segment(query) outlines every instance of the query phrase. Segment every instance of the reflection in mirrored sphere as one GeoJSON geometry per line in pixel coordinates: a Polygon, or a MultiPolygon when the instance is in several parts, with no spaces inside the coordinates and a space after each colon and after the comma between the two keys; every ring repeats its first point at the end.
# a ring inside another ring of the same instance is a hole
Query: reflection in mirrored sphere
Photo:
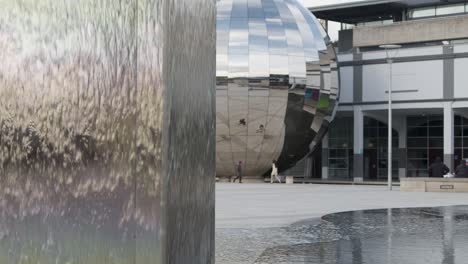
{"type": "Polygon", "coordinates": [[[218,0],[217,5],[217,121],[217,176],[235,176],[235,166],[239,161],[243,161],[243,174],[253,176],[263,175],[270,169],[272,160],[276,160],[280,171],[289,168],[314,150],[326,131],[336,109],[339,86],[336,56],[331,42],[317,19],[296,0],[218,0]]]}

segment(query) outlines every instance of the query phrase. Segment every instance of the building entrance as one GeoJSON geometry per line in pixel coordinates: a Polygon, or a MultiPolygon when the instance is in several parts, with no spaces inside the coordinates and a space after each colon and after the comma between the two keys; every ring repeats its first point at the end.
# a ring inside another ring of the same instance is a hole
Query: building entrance
{"type": "Polygon", "coordinates": [[[365,169],[365,175],[367,175],[366,179],[376,180],[378,175],[378,164],[377,153],[376,149],[367,149],[365,155],[365,165],[364,163],[365,169]]]}
{"type": "MultiPolygon", "coordinates": [[[[366,116],[364,120],[364,179],[369,180],[386,180],[388,176],[388,165],[387,152],[388,146],[388,126],[384,123],[366,116]]],[[[392,134],[393,154],[393,161],[392,172],[393,178],[398,178],[398,157],[397,153],[398,149],[398,133],[394,129],[392,134]]]]}

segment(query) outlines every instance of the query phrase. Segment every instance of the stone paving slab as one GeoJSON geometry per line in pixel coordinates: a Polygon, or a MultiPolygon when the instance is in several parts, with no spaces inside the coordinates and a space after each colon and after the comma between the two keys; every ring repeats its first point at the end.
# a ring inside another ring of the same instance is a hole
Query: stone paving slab
{"type": "Polygon", "coordinates": [[[383,186],[316,185],[308,184],[285,185],[281,184],[240,184],[218,183],[216,187],[216,263],[227,264],[235,264],[254,263],[267,248],[278,247],[284,245],[299,244],[312,239],[311,235],[291,234],[291,226],[304,220],[317,219],[317,223],[323,215],[339,212],[370,209],[426,207],[457,205],[468,205],[468,193],[408,193],[400,192],[398,188],[390,192],[383,186]]]}
{"type": "Polygon", "coordinates": [[[412,193],[400,192],[397,186],[391,193],[383,186],[324,185],[306,184],[287,185],[283,184],[244,184],[218,183],[216,187],[216,228],[252,228],[283,227],[304,219],[320,217],[326,214],[345,211],[356,210],[389,208],[424,207],[456,205],[468,205],[468,193],[412,193]]]}

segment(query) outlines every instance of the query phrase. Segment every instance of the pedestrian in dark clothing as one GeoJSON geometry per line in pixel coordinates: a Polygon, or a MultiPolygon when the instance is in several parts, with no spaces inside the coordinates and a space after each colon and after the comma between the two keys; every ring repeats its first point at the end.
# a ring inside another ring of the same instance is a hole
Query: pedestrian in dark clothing
{"type": "Polygon", "coordinates": [[[435,162],[429,166],[429,177],[437,177],[441,178],[450,171],[448,167],[443,163],[440,157],[436,157],[435,162]]]}
{"type": "Polygon", "coordinates": [[[242,161],[239,161],[236,167],[236,170],[237,176],[238,177],[234,178],[233,182],[234,182],[238,179],[239,179],[239,183],[242,183],[242,161]]]}
{"type": "Polygon", "coordinates": [[[458,165],[455,171],[455,177],[458,178],[468,178],[468,160],[464,160],[459,166],[458,165]]]}

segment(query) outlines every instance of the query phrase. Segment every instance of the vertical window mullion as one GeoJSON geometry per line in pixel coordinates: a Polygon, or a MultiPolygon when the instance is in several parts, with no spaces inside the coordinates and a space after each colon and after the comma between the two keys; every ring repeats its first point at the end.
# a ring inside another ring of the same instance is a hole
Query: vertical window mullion
{"type": "Polygon", "coordinates": [[[428,166],[430,163],[430,145],[429,122],[429,117],[426,117],[426,124],[427,136],[426,134],[427,139],[426,156],[426,160],[428,166]]]}
{"type": "MultiPolygon", "coordinates": [[[[461,121],[461,157],[459,158],[464,159],[464,118],[462,118],[461,121]]],[[[466,3],[465,5],[465,11],[466,9],[466,3]]],[[[454,148],[455,150],[455,147],[454,148]]]]}

